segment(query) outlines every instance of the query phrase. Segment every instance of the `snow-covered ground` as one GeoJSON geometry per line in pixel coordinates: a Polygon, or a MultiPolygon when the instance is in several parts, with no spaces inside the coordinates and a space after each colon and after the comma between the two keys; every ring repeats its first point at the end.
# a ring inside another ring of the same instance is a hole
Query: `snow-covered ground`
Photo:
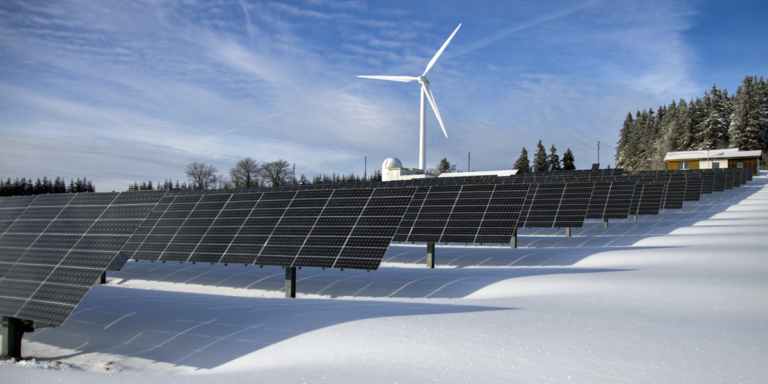
{"type": "Polygon", "coordinates": [[[281,268],[132,262],[119,272],[110,273],[108,286],[95,286],[63,326],[24,335],[23,354],[36,362],[0,365],[2,383],[49,382],[193,383],[236,382],[422,383],[427,382],[768,382],[768,178],[764,172],[746,186],[706,196],[699,202],[686,202],[683,210],[639,217],[640,221],[612,221],[609,229],[595,220],[566,239],[562,230],[522,230],[518,247],[437,245],[437,269],[425,269],[425,246],[391,246],[379,271],[298,270],[298,299],[284,299],[284,272],[281,268]]]}

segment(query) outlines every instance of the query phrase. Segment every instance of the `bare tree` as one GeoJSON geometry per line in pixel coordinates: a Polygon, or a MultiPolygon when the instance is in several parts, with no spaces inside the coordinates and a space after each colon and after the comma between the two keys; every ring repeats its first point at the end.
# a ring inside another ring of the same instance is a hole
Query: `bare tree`
{"type": "Polygon", "coordinates": [[[245,159],[238,161],[234,167],[229,170],[230,179],[235,188],[247,188],[257,186],[260,169],[259,163],[247,156],[245,159]]]}
{"type": "Polygon", "coordinates": [[[231,189],[232,185],[229,179],[222,173],[213,176],[211,180],[211,188],[214,189],[231,189]]]}
{"type": "Polygon", "coordinates": [[[278,160],[262,164],[260,174],[263,179],[272,186],[275,187],[281,186],[289,183],[291,179],[291,168],[289,163],[282,159],[278,159],[278,160]]]}
{"type": "Polygon", "coordinates": [[[184,171],[190,182],[190,189],[207,189],[215,187],[216,176],[217,170],[215,166],[204,163],[193,162],[188,164],[184,171]]]}

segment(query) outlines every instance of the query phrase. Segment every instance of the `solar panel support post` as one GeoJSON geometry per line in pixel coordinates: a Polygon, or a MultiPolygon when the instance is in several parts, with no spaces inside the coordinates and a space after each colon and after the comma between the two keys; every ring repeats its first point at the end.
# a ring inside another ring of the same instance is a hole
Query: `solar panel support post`
{"type": "Polygon", "coordinates": [[[607,228],[609,227],[609,220],[608,218],[604,218],[604,227],[607,228]]]}
{"type": "Polygon", "coordinates": [[[636,222],[637,222],[638,215],[637,217],[636,213],[634,216],[633,214],[633,221],[636,222]]]}
{"type": "Polygon", "coordinates": [[[510,242],[511,248],[517,248],[517,242],[518,230],[519,229],[515,228],[512,235],[510,242]]]}
{"type": "Polygon", "coordinates": [[[565,236],[567,237],[571,237],[571,227],[566,227],[565,236]]]}
{"type": "Polygon", "coordinates": [[[102,272],[102,273],[99,277],[97,281],[97,284],[105,284],[107,283],[106,278],[106,270],[102,272]]]}
{"type": "Polygon", "coordinates": [[[427,243],[427,268],[435,268],[435,243],[427,243]]]}
{"type": "Polygon", "coordinates": [[[24,320],[12,317],[2,316],[2,352],[0,355],[0,359],[4,360],[13,358],[17,359],[21,359],[21,345],[23,334],[26,332],[34,332],[33,322],[29,320],[24,320]]]}
{"type": "Polygon", "coordinates": [[[286,282],[285,291],[285,298],[296,298],[296,267],[286,267],[285,284],[286,282]]]}

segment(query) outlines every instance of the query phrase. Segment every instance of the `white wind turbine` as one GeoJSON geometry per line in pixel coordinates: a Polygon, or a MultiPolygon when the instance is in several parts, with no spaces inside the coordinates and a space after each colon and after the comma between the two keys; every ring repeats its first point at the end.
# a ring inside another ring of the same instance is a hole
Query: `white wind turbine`
{"type": "Polygon", "coordinates": [[[421,85],[420,120],[420,142],[419,165],[419,169],[425,170],[426,162],[426,124],[425,99],[428,99],[440,125],[446,137],[448,136],[443,123],[430,88],[430,84],[426,76],[437,60],[461,26],[460,24],[446,41],[428,64],[423,74],[417,77],[405,76],[357,76],[360,78],[365,78],[404,82],[418,81],[421,85]]]}

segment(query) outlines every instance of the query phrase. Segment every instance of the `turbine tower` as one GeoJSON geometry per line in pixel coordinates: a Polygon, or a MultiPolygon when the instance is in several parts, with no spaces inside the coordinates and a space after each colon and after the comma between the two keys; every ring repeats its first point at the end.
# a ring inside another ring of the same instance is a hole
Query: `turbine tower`
{"type": "Polygon", "coordinates": [[[428,64],[423,74],[417,77],[407,76],[357,76],[360,78],[366,78],[393,81],[404,82],[418,81],[421,86],[420,117],[420,142],[419,165],[419,169],[425,170],[426,164],[426,113],[425,108],[427,98],[447,139],[448,136],[430,88],[430,83],[426,76],[449,43],[461,26],[460,24],[445,42],[439,50],[428,64]]]}

